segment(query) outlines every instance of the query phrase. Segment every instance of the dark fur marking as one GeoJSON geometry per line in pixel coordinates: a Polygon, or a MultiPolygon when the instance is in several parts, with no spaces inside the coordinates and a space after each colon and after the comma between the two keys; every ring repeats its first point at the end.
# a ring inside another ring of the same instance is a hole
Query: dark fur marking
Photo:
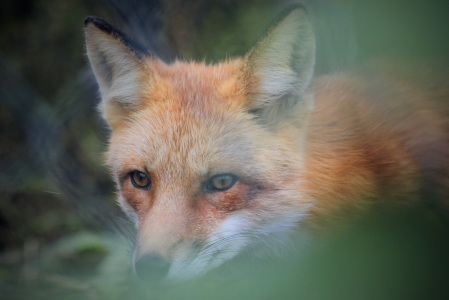
{"type": "Polygon", "coordinates": [[[254,108],[256,109],[252,109],[248,111],[248,113],[256,117],[259,117],[262,109],[260,108],[254,108]]]}
{"type": "Polygon", "coordinates": [[[102,76],[106,78],[106,82],[109,83],[108,86],[109,89],[111,87],[111,83],[113,79],[113,69],[109,63],[106,56],[103,52],[99,52],[98,55],[99,61],[100,59],[100,64],[102,67],[102,76]]]}
{"type": "Polygon", "coordinates": [[[118,40],[130,50],[139,58],[141,58],[148,55],[148,51],[136,41],[131,39],[125,34],[101,18],[94,16],[87,16],[84,22],[85,27],[91,23],[99,29],[104,32],[118,40]]]}

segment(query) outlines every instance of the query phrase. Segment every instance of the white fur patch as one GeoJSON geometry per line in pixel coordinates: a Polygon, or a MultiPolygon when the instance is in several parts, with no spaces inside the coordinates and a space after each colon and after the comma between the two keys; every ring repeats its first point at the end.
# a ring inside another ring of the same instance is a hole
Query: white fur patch
{"type": "MultiPolygon", "coordinates": [[[[248,248],[253,246],[257,251],[251,253],[259,257],[273,256],[280,256],[285,253],[292,250],[294,245],[292,235],[298,233],[298,225],[307,214],[311,205],[306,205],[301,212],[292,212],[285,215],[274,217],[268,217],[260,223],[255,222],[250,218],[243,211],[237,212],[227,218],[217,230],[213,233],[205,247],[192,259],[188,255],[176,257],[169,272],[168,278],[172,280],[184,280],[201,275],[217,267],[230,260],[248,248]]],[[[305,234],[300,233],[302,238],[305,234]]]]}
{"type": "Polygon", "coordinates": [[[186,256],[178,256],[173,262],[168,275],[168,279],[175,280],[184,280],[201,275],[229,260],[239,253],[243,249],[249,240],[240,234],[244,233],[249,224],[243,213],[236,213],[226,219],[216,232],[211,236],[206,246],[191,260],[186,256]]]}

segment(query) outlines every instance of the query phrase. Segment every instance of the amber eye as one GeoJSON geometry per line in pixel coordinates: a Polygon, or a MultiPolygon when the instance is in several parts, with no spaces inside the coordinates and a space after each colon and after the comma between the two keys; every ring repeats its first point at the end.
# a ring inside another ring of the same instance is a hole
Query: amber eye
{"type": "Polygon", "coordinates": [[[141,189],[149,189],[151,185],[151,182],[149,178],[144,172],[136,171],[132,171],[130,174],[130,180],[134,187],[141,189]]]}
{"type": "Polygon", "coordinates": [[[231,188],[237,181],[238,180],[236,176],[232,174],[220,174],[214,176],[210,178],[206,184],[205,189],[205,191],[225,191],[231,188]]]}

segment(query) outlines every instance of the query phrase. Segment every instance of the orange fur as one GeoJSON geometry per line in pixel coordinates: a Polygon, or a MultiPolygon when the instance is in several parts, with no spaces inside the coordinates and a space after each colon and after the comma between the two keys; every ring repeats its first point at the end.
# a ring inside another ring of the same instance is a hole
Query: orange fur
{"type": "MultiPolygon", "coordinates": [[[[309,129],[306,141],[306,156],[293,161],[289,168],[301,170],[301,184],[294,187],[299,191],[306,192],[314,202],[313,215],[328,215],[338,209],[362,207],[373,201],[391,200],[396,197],[409,200],[418,198],[421,185],[421,172],[428,166],[424,156],[434,156],[443,172],[448,172],[449,160],[447,136],[449,125],[443,113],[445,105],[425,98],[442,99],[440,94],[422,97],[423,90],[417,90],[413,81],[408,86],[398,78],[388,78],[389,74],[378,68],[371,74],[363,74],[364,70],[322,77],[316,80],[315,106],[310,117],[309,129]],[[378,75],[382,83],[372,83],[378,75]]],[[[134,129],[140,127],[147,129],[157,140],[149,140],[140,146],[146,152],[156,154],[158,158],[150,160],[168,167],[173,156],[180,156],[171,167],[175,169],[188,158],[193,145],[212,148],[202,149],[203,155],[214,150],[213,140],[226,134],[230,135],[225,144],[232,143],[234,132],[227,127],[225,133],[212,127],[211,121],[238,125],[238,115],[248,122],[248,116],[241,115],[241,111],[250,106],[244,96],[246,92],[238,79],[241,62],[237,61],[208,66],[201,64],[181,62],[168,66],[149,60],[154,78],[150,82],[155,87],[140,110],[133,115],[133,121],[123,130],[117,130],[113,136],[112,144],[126,144],[125,140],[136,140],[133,148],[138,145],[146,134],[134,129]],[[167,141],[185,141],[167,145],[167,141]],[[172,129],[165,133],[165,128],[172,129]],[[176,127],[182,123],[181,129],[176,127]],[[122,139],[116,140],[119,135],[122,139]]],[[[215,195],[212,203],[220,203],[224,207],[241,207],[241,199],[226,192],[226,195],[215,195]]],[[[136,163],[136,154],[120,153],[116,155],[109,152],[109,164],[114,167],[126,165],[120,158],[129,158],[137,166],[149,163],[136,163]]],[[[290,126],[275,133],[281,137],[294,135],[290,126]]],[[[187,174],[182,180],[190,185],[198,181],[194,175],[187,174]]],[[[278,171],[263,171],[269,178],[279,178],[278,171]]],[[[292,147],[292,153],[297,146],[284,140],[278,146],[292,147]]],[[[259,144],[274,144],[269,135],[259,144]]],[[[202,166],[188,165],[197,172],[202,166]]],[[[143,215],[150,207],[140,209],[143,215]]],[[[446,86],[439,90],[433,92],[442,93],[446,86]]],[[[164,178],[155,178],[156,183],[164,178]]],[[[170,171],[160,171],[165,175],[170,171]]],[[[236,194],[246,194],[239,190],[236,194]]],[[[142,201],[147,205],[152,202],[142,201]]]]}
{"type": "Polygon", "coordinates": [[[273,240],[272,249],[282,248],[292,231],[313,228],[339,217],[343,211],[364,211],[377,204],[417,203],[429,191],[433,200],[448,200],[449,178],[449,127],[446,77],[437,76],[430,80],[414,78],[389,66],[368,65],[363,68],[346,73],[324,76],[311,82],[314,56],[314,38],[306,16],[302,10],[293,10],[272,27],[265,38],[246,57],[213,65],[191,62],[176,62],[168,66],[154,57],[141,58],[121,43],[111,42],[110,34],[87,24],[88,52],[102,92],[104,115],[112,129],[107,161],[118,185],[120,206],[136,221],[138,229],[137,259],[154,252],[172,264],[168,276],[174,278],[205,272],[265,239],[273,240]],[[216,174],[233,174],[237,179],[234,185],[225,191],[206,190],[206,182],[216,174]],[[129,178],[135,169],[146,174],[153,183],[149,189],[136,188],[129,178]],[[90,41],[92,36],[100,38],[102,42],[90,41]],[[123,95],[123,100],[108,95],[123,95]],[[103,60],[111,64],[104,68],[103,60]],[[127,65],[120,65],[123,58],[127,65]]]}

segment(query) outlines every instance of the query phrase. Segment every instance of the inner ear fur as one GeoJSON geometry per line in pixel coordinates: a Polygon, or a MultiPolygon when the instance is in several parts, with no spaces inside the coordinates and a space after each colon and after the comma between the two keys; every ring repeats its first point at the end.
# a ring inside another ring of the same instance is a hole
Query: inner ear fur
{"type": "Polygon", "coordinates": [[[145,59],[145,52],[136,44],[131,41],[127,36],[117,29],[100,18],[96,17],[87,17],[85,21],[85,34],[87,55],[96,79],[98,83],[101,96],[102,99],[99,108],[103,116],[111,127],[115,127],[127,114],[129,110],[137,108],[141,102],[142,92],[144,88],[148,89],[148,83],[143,84],[144,79],[149,77],[148,70],[144,68],[143,60],[145,59]]]}

